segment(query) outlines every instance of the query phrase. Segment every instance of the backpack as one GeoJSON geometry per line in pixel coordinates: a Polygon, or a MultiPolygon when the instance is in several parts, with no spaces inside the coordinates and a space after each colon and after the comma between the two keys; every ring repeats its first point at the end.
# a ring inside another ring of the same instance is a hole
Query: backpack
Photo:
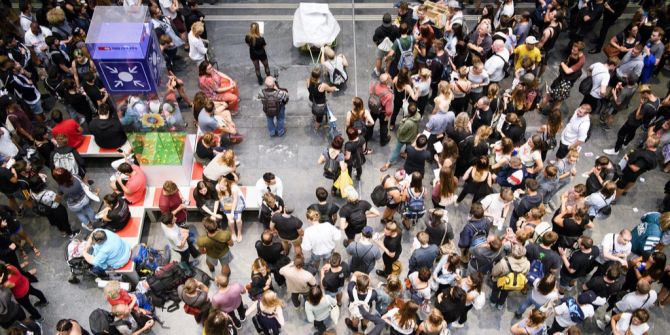
{"type": "Polygon", "coordinates": [[[148,247],[146,244],[141,243],[132,248],[131,258],[136,265],[136,271],[141,275],[145,276],[154,274],[157,268],[167,265],[170,261],[171,255],[169,245],[166,245],[163,251],[148,247]]]}
{"type": "Polygon", "coordinates": [[[451,79],[452,69],[450,64],[444,64],[440,58],[438,57],[433,57],[433,62],[439,63],[442,68],[442,69],[439,80],[440,81],[444,80],[445,81],[451,81],[451,79]]]}
{"type": "Polygon", "coordinates": [[[362,229],[361,225],[365,225],[367,218],[363,209],[357,208],[353,211],[352,211],[349,217],[349,225],[352,229],[354,228],[358,228],[362,229]]]}
{"type": "Polygon", "coordinates": [[[79,168],[74,155],[73,152],[61,153],[55,151],[53,154],[53,160],[54,168],[63,168],[68,171],[73,175],[78,175],[79,168]]]}
{"type": "Polygon", "coordinates": [[[520,291],[524,289],[528,281],[526,275],[522,273],[513,271],[507,257],[503,258],[510,272],[503,276],[498,278],[496,282],[497,287],[505,291],[520,291]]]}
{"type": "Polygon", "coordinates": [[[372,115],[373,114],[378,115],[383,113],[384,112],[384,108],[382,105],[381,98],[387,96],[385,95],[391,94],[390,92],[386,91],[386,93],[381,96],[379,96],[376,92],[376,81],[371,88],[370,93],[367,104],[368,104],[368,109],[372,115]]]}
{"type": "Polygon", "coordinates": [[[390,176],[387,175],[382,181],[381,183],[374,188],[370,196],[372,201],[375,206],[379,207],[383,207],[387,205],[388,203],[388,199],[387,192],[383,185],[384,185],[385,182],[390,176]]]}
{"type": "Polygon", "coordinates": [[[324,170],[323,174],[325,178],[329,179],[334,180],[339,176],[340,172],[340,164],[338,160],[332,158],[328,149],[324,150],[324,155],[326,158],[324,165],[324,170]]]}
{"type": "Polygon", "coordinates": [[[345,83],[346,83],[347,79],[346,80],[345,76],[342,71],[335,66],[334,67],[332,77],[332,84],[336,86],[339,86],[345,83]]]}
{"type": "Polygon", "coordinates": [[[584,313],[578,303],[574,297],[566,297],[560,300],[567,305],[571,321],[578,324],[584,321],[585,317],[584,313]]]}
{"type": "Polygon", "coordinates": [[[122,325],[124,324],[130,327],[130,322],[121,320],[115,322],[113,315],[108,311],[98,308],[93,311],[89,316],[89,325],[92,335],[120,335],[119,331],[116,328],[117,325],[122,325]]]}
{"type": "Polygon", "coordinates": [[[282,106],[282,102],[278,95],[277,90],[273,90],[263,89],[262,94],[261,100],[263,107],[263,112],[269,117],[273,117],[278,115],[280,111],[282,106]]]}
{"type": "Polygon", "coordinates": [[[658,222],[660,217],[661,213],[657,212],[650,212],[645,214],[641,218],[641,222],[636,227],[631,230],[632,238],[631,242],[632,244],[632,252],[638,255],[642,255],[651,250],[658,244],[662,236],[662,232],[658,222]]]}
{"type": "Polygon", "coordinates": [[[470,246],[470,248],[474,248],[486,242],[488,235],[487,231],[476,228],[472,222],[467,223],[474,229],[474,233],[471,239],[470,246]]]}
{"type": "Polygon", "coordinates": [[[399,71],[404,67],[411,71],[414,66],[414,56],[412,47],[414,43],[414,38],[410,36],[410,46],[407,50],[402,48],[402,44],[399,39],[397,40],[400,53],[397,67],[399,71]]]}
{"type": "MultiPolygon", "coordinates": [[[[370,305],[369,307],[369,302],[372,296],[373,291],[370,287],[367,292],[366,296],[364,300],[359,300],[357,292],[354,292],[353,299],[349,304],[348,309],[349,307],[350,316],[355,318],[362,319],[362,316],[358,307],[362,307],[365,311],[369,311],[370,305]]],[[[353,291],[356,291],[355,287],[353,291]]]]}
{"type": "Polygon", "coordinates": [[[147,294],[150,298],[153,306],[167,309],[168,312],[172,312],[178,309],[180,300],[176,289],[194,274],[187,264],[174,261],[160,268],[151,275],[145,279],[150,289],[147,294]],[[168,307],[167,302],[172,302],[168,307]]]}
{"type": "Polygon", "coordinates": [[[426,211],[425,206],[424,197],[423,199],[425,190],[422,190],[420,194],[415,196],[411,190],[407,193],[409,194],[409,198],[405,205],[405,211],[403,214],[406,218],[417,219],[423,217],[426,211]]]}
{"type": "Polygon", "coordinates": [[[544,274],[543,263],[538,259],[532,261],[530,265],[530,269],[526,276],[528,280],[528,282],[533,283],[534,283],[536,279],[540,279],[544,277],[544,274]]]}

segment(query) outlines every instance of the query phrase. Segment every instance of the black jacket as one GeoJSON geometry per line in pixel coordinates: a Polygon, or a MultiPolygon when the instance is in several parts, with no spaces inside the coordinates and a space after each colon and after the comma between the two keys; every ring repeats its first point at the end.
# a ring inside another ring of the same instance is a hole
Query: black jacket
{"type": "Polygon", "coordinates": [[[382,24],[381,26],[377,27],[372,38],[375,44],[378,45],[387,37],[393,42],[400,36],[399,29],[397,26],[391,24],[385,25],[387,24],[382,24]]]}
{"type": "Polygon", "coordinates": [[[122,125],[118,119],[111,117],[108,119],[102,119],[96,118],[91,121],[89,125],[90,132],[91,132],[97,145],[102,148],[113,149],[121,147],[127,140],[127,137],[122,125]]]}

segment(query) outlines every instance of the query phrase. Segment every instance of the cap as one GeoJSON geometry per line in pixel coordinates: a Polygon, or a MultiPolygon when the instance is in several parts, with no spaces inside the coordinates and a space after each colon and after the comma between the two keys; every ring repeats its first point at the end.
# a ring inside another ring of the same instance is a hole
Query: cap
{"type": "Polygon", "coordinates": [[[362,229],[362,233],[365,235],[372,235],[373,231],[373,228],[370,226],[366,226],[362,229]]]}
{"type": "Polygon", "coordinates": [[[506,42],[508,37],[503,32],[499,31],[492,36],[492,41],[498,40],[498,39],[503,41],[506,42]]]}
{"type": "Polygon", "coordinates": [[[639,90],[640,93],[648,93],[652,92],[652,91],[649,85],[643,84],[644,85],[640,85],[639,90]]]}
{"type": "Polygon", "coordinates": [[[454,0],[450,1],[447,4],[448,7],[460,9],[461,8],[459,2],[454,0]]]}
{"type": "Polygon", "coordinates": [[[597,299],[597,295],[593,291],[589,290],[584,292],[579,295],[577,300],[579,304],[588,304],[592,303],[597,299]]]}
{"type": "Polygon", "coordinates": [[[525,41],[525,44],[536,44],[538,43],[537,39],[533,36],[528,36],[525,41]]]}

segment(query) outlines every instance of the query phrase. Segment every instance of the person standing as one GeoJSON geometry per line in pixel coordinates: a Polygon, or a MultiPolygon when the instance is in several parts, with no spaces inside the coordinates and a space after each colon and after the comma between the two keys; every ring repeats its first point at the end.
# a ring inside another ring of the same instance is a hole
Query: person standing
{"type": "MultiPolygon", "coordinates": [[[[370,114],[375,122],[379,119],[380,129],[380,145],[384,146],[390,141],[390,137],[388,134],[389,121],[393,113],[394,105],[394,97],[393,92],[390,87],[392,83],[392,77],[387,73],[380,75],[380,76],[378,81],[374,81],[370,84],[369,91],[368,107],[370,112],[370,114]]],[[[374,129],[374,124],[367,126],[367,131],[365,137],[367,143],[372,137],[374,129]]]]}
{"type": "Polygon", "coordinates": [[[497,38],[492,44],[492,49],[493,55],[486,60],[484,67],[489,77],[490,83],[498,83],[504,79],[506,75],[504,70],[506,65],[509,61],[510,54],[508,50],[505,46],[505,42],[497,38]]]}
{"type": "Polygon", "coordinates": [[[392,16],[388,13],[384,13],[382,20],[382,25],[376,28],[373,37],[372,36],[373,41],[377,47],[375,51],[376,54],[374,71],[377,76],[381,75],[382,71],[382,61],[390,50],[392,46],[387,45],[389,44],[393,44],[400,35],[398,27],[392,24],[392,16]],[[389,42],[386,42],[387,38],[389,42]]]}
{"type": "Polygon", "coordinates": [[[302,252],[301,246],[304,230],[302,229],[303,223],[300,219],[292,215],[294,209],[285,206],[283,212],[274,214],[271,219],[270,225],[270,229],[274,231],[279,238],[281,240],[285,255],[289,254],[291,246],[293,246],[295,254],[301,254],[302,252]]]}
{"type": "Polygon", "coordinates": [[[265,48],[267,44],[260,32],[259,25],[257,22],[252,22],[248,33],[245,37],[245,42],[249,47],[249,56],[254,66],[255,72],[259,85],[263,85],[263,79],[260,70],[260,63],[262,63],[266,74],[266,78],[270,76],[270,68],[268,63],[268,59],[265,48]]]}
{"type": "Polygon", "coordinates": [[[607,0],[603,5],[604,10],[603,13],[603,20],[600,31],[598,36],[595,40],[593,49],[589,50],[589,54],[595,54],[601,51],[601,49],[607,36],[608,31],[613,24],[615,23],[625,10],[630,0],[607,0]]]}
{"type": "Polygon", "coordinates": [[[578,148],[587,140],[590,127],[590,114],[592,110],[592,106],[587,103],[582,103],[576,110],[565,127],[561,134],[560,144],[556,152],[556,158],[561,159],[565,158],[570,150],[578,148]]]}
{"type": "Polygon", "coordinates": [[[606,63],[597,62],[588,67],[587,72],[587,76],[591,76],[592,84],[590,92],[579,92],[585,95],[580,105],[587,104],[591,106],[591,110],[594,110],[598,108],[601,100],[605,98],[607,92],[607,88],[611,78],[611,73],[619,66],[619,62],[618,58],[609,58],[606,63]]]}
{"type": "Polygon", "coordinates": [[[622,177],[617,182],[617,186],[616,197],[618,198],[626,194],[629,189],[634,185],[637,180],[644,172],[655,169],[657,165],[656,152],[660,141],[657,137],[651,136],[646,140],[644,149],[636,150],[629,155],[626,155],[622,158],[627,162],[622,172],[622,177]]]}
{"type": "Polygon", "coordinates": [[[604,149],[603,152],[608,155],[618,155],[621,148],[629,144],[634,139],[637,129],[642,125],[645,131],[651,124],[655,118],[660,105],[661,100],[653,94],[649,85],[640,85],[639,89],[640,95],[640,102],[638,107],[633,112],[629,114],[626,121],[619,130],[617,134],[617,140],[613,149],[604,149]]]}
{"type": "Polygon", "coordinates": [[[216,222],[208,218],[204,218],[202,223],[207,233],[199,237],[196,241],[196,245],[200,252],[206,254],[206,264],[210,272],[214,274],[216,265],[221,262],[221,274],[229,277],[230,271],[229,265],[233,258],[230,248],[235,242],[231,239],[231,235],[230,231],[220,229],[216,222]]]}
{"type": "Polygon", "coordinates": [[[310,251],[311,257],[309,262],[316,269],[320,269],[320,263],[323,259],[324,263],[330,258],[337,242],[341,239],[341,232],[333,225],[329,223],[320,223],[320,215],[318,211],[314,209],[308,209],[306,215],[309,227],[305,229],[303,239],[301,243],[301,251],[310,251]]]}
{"type": "Polygon", "coordinates": [[[340,208],[339,214],[340,220],[339,225],[341,230],[343,230],[346,236],[346,240],[343,242],[345,247],[354,241],[355,235],[364,231],[364,229],[367,225],[367,219],[380,216],[380,212],[367,201],[360,199],[357,191],[352,187],[346,188],[347,199],[347,203],[340,208]]]}
{"type": "Polygon", "coordinates": [[[267,76],[265,79],[265,86],[259,93],[258,97],[261,101],[263,105],[263,112],[265,113],[267,120],[267,126],[271,137],[277,136],[282,137],[286,131],[284,123],[285,123],[285,107],[289,100],[288,90],[279,87],[275,78],[271,76],[267,76]]]}
{"type": "Polygon", "coordinates": [[[161,215],[160,220],[162,224],[161,227],[166,238],[172,249],[180,255],[180,261],[183,263],[188,263],[191,256],[195,259],[200,255],[197,249],[189,238],[189,233],[188,229],[182,228],[176,223],[177,217],[168,212],[161,215]]]}
{"type": "Polygon", "coordinates": [[[330,117],[329,117],[328,113],[330,110],[327,104],[327,98],[326,93],[330,93],[340,91],[336,86],[332,86],[326,83],[322,82],[321,77],[322,72],[320,67],[315,67],[311,72],[307,87],[309,94],[309,100],[311,103],[311,111],[315,120],[315,129],[319,129],[324,123],[328,123],[330,117]]]}
{"type": "Polygon", "coordinates": [[[287,286],[287,293],[291,293],[291,300],[294,307],[299,308],[301,303],[299,298],[301,294],[307,301],[306,297],[309,292],[310,288],[316,286],[317,282],[314,276],[308,271],[303,268],[304,264],[304,259],[301,254],[296,254],[294,261],[283,267],[278,272],[285,277],[287,286]]]}
{"type": "Polygon", "coordinates": [[[213,295],[211,299],[211,306],[229,315],[231,318],[235,327],[240,329],[241,325],[241,322],[245,321],[246,317],[246,308],[242,299],[242,295],[247,292],[243,285],[236,283],[229,283],[229,276],[217,275],[215,280],[218,290],[218,292],[213,295]],[[237,311],[237,315],[235,315],[235,311],[237,311]]]}
{"type": "Polygon", "coordinates": [[[377,270],[376,273],[379,277],[386,278],[392,271],[394,262],[398,260],[402,251],[402,235],[398,224],[394,221],[388,221],[385,226],[383,234],[377,239],[372,240],[379,248],[382,252],[382,258],[384,266],[383,270],[377,270]]]}
{"type": "Polygon", "coordinates": [[[367,275],[374,269],[376,261],[382,257],[382,253],[377,245],[373,243],[372,239],[373,235],[373,229],[369,226],[365,226],[362,230],[362,234],[358,241],[351,243],[346,247],[346,251],[351,257],[349,264],[350,266],[350,272],[359,272],[367,275]]]}
{"type": "Polygon", "coordinates": [[[418,112],[415,104],[410,103],[408,110],[408,114],[403,117],[398,127],[396,135],[397,136],[396,145],[389,159],[380,169],[381,172],[384,172],[397,161],[400,156],[401,151],[403,147],[409,148],[410,144],[414,142],[419,132],[419,124],[422,115],[418,112]]]}
{"type": "Polygon", "coordinates": [[[42,307],[49,304],[44,294],[39,290],[33,287],[29,280],[15,267],[13,265],[9,265],[2,263],[4,264],[0,264],[0,283],[6,288],[11,289],[14,296],[18,303],[30,313],[30,318],[35,321],[43,321],[42,316],[35,307],[42,307]],[[30,301],[29,295],[36,296],[39,300],[34,306],[30,301]]]}

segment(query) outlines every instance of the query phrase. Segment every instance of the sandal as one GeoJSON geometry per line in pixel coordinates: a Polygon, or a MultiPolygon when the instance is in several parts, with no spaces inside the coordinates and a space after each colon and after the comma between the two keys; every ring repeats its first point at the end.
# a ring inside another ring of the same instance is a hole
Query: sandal
{"type": "Polygon", "coordinates": [[[20,264],[21,268],[24,268],[28,266],[29,264],[29,262],[24,262],[20,264]]]}
{"type": "Polygon", "coordinates": [[[28,270],[28,274],[29,273],[34,276],[35,274],[36,276],[37,270],[38,269],[30,269],[32,270],[28,270]]]}
{"type": "Polygon", "coordinates": [[[41,256],[41,252],[40,251],[37,247],[33,246],[32,249],[36,257],[40,257],[41,256]]]}
{"type": "Polygon", "coordinates": [[[390,166],[390,164],[386,164],[380,168],[380,172],[384,172],[388,170],[390,166]]]}

